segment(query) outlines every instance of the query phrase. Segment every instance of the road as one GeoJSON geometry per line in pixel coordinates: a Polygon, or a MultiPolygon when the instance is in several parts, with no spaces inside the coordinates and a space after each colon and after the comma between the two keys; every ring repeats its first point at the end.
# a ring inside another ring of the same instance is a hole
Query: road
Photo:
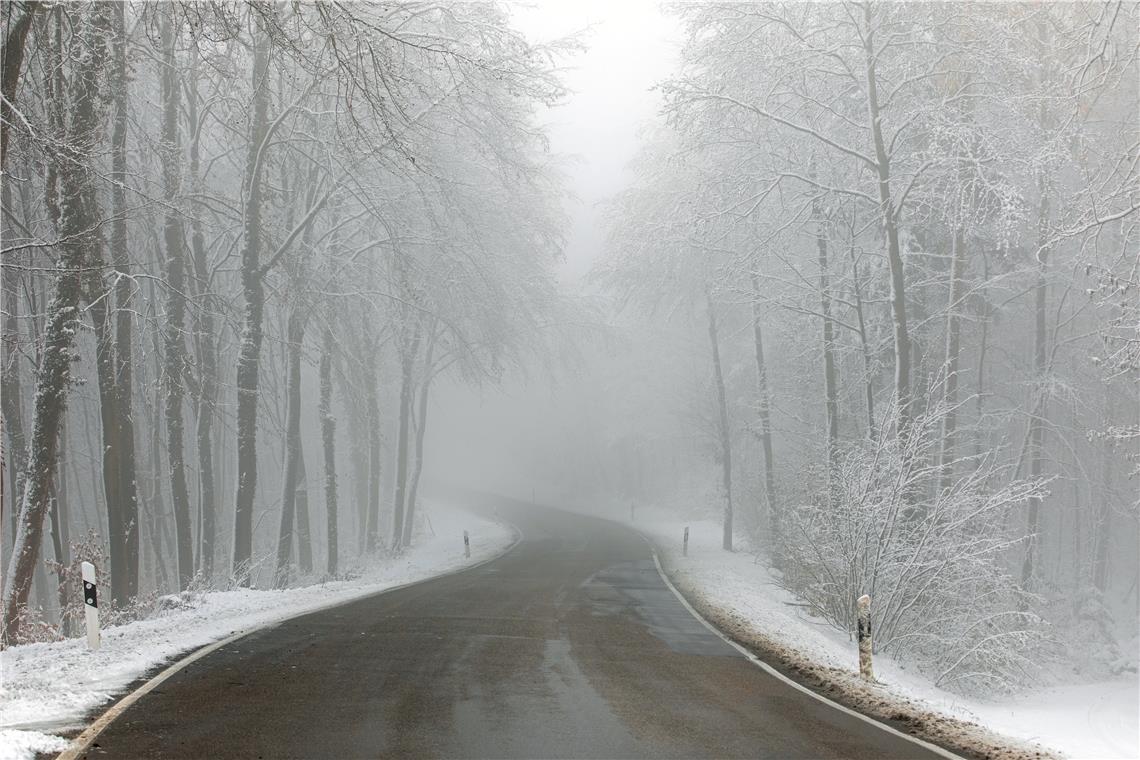
{"type": "Polygon", "coordinates": [[[246,636],[189,665],[129,708],[98,737],[86,756],[120,758],[596,757],[935,758],[922,747],[818,701],[763,671],[693,618],[657,574],[649,547],[635,532],[593,518],[503,504],[502,515],[521,529],[524,538],[509,554],[474,569],[297,618],[246,636]]]}

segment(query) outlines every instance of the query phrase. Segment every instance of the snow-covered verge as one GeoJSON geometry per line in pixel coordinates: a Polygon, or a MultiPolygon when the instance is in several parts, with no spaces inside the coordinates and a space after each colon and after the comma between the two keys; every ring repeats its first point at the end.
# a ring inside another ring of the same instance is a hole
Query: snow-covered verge
{"type": "Polygon", "coordinates": [[[446,534],[420,536],[412,548],[398,556],[371,566],[358,578],[279,591],[242,589],[196,595],[181,609],[166,611],[153,618],[103,629],[101,649],[91,653],[82,639],[17,646],[0,652],[0,759],[32,759],[36,753],[62,751],[69,743],[60,735],[72,733],[84,724],[84,717],[116,697],[141,676],[187,652],[245,630],[252,630],[281,620],[445,573],[498,556],[514,542],[514,532],[507,526],[435,503],[429,507],[435,526],[450,526],[446,534]],[[465,559],[461,531],[470,533],[471,559],[465,559]]]}
{"type": "Polygon", "coordinates": [[[713,520],[681,521],[666,513],[639,507],[633,526],[653,541],[670,580],[706,619],[797,681],[863,713],[888,722],[906,732],[964,754],[987,757],[1038,758],[1051,755],[1075,758],[1140,758],[1140,683],[1135,676],[1104,682],[1042,689],[1013,698],[990,701],[965,698],[934,687],[929,680],[883,655],[875,656],[876,685],[859,680],[857,646],[850,637],[811,615],[792,594],[780,587],[768,568],[745,549],[730,554],[721,550],[721,526],[713,520]],[[685,525],[691,527],[688,557],[682,557],[681,539],[685,525]]]}

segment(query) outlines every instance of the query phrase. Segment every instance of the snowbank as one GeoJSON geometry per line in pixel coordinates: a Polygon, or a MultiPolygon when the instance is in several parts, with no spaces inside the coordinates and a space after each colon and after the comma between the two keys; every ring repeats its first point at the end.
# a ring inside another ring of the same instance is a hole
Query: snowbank
{"type": "Polygon", "coordinates": [[[898,704],[921,713],[902,722],[920,725],[927,738],[991,752],[999,740],[990,730],[1018,741],[1004,743],[1005,754],[1057,753],[1074,758],[1140,758],[1140,684],[1136,676],[1107,682],[1042,689],[1016,698],[990,702],[965,698],[934,687],[929,680],[880,654],[874,660],[879,687],[867,687],[857,680],[857,646],[850,637],[811,615],[792,594],[779,587],[768,568],[747,551],[728,553],[721,550],[721,525],[713,520],[683,521],[659,511],[639,507],[634,527],[653,540],[670,578],[700,611],[740,641],[755,634],[801,677],[838,682],[836,697],[895,719],[898,704]],[[686,524],[690,527],[689,557],[681,557],[681,537],[686,524]],[[814,673],[805,673],[799,663],[811,662],[814,673]]]}
{"type": "Polygon", "coordinates": [[[112,700],[145,673],[189,651],[244,630],[253,629],[294,616],[458,569],[497,556],[514,542],[511,528],[433,503],[430,509],[435,526],[449,526],[446,535],[423,536],[403,555],[370,567],[361,578],[278,591],[243,589],[199,595],[190,609],[171,610],[154,618],[103,629],[102,648],[91,653],[82,639],[12,647],[0,653],[0,759],[33,758],[36,752],[56,752],[66,748],[68,742],[59,736],[83,727],[85,716],[112,700]],[[465,559],[462,538],[464,528],[471,536],[471,559],[465,559]]]}

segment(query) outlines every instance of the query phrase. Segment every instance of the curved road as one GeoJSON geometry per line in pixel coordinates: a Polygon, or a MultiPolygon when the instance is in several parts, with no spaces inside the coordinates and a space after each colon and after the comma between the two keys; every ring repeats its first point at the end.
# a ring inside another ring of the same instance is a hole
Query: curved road
{"type": "Polygon", "coordinates": [[[597,519],[501,503],[501,512],[524,532],[522,542],[509,554],[475,569],[300,617],[246,636],[189,665],[131,707],[98,736],[86,756],[119,758],[600,757],[935,758],[924,748],[824,704],[761,670],[692,617],[658,576],[649,547],[634,532],[597,519]]]}

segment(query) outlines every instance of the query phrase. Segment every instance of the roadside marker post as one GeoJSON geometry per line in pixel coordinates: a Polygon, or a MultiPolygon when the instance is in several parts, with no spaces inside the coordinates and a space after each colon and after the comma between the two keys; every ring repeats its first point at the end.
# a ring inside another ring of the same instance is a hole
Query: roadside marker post
{"type": "Polygon", "coordinates": [[[861,677],[867,680],[874,680],[872,665],[872,649],[871,616],[870,610],[871,600],[868,595],[863,595],[857,601],[858,610],[857,617],[857,635],[859,655],[859,668],[861,677]]]}
{"type": "Polygon", "coordinates": [[[687,525],[684,529],[683,538],[683,556],[687,558],[689,539],[689,528],[687,525]]]}
{"type": "Polygon", "coordinates": [[[84,561],[81,565],[85,610],[88,647],[94,651],[100,647],[100,637],[97,592],[96,567],[90,562],[84,561]]]}
{"type": "Polygon", "coordinates": [[[465,557],[469,559],[471,555],[470,550],[469,534],[467,530],[464,530],[463,536],[465,551],[465,557]]]}

